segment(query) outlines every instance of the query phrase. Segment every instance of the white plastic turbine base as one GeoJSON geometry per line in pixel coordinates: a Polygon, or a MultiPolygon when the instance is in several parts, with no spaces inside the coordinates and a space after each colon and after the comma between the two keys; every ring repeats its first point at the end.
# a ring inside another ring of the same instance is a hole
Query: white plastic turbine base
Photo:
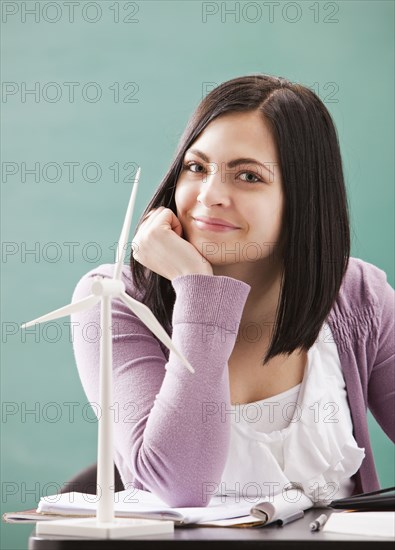
{"type": "Polygon", "coordinates": [[[129,518],[115,518],[113,522],[99,523],[95,517],[93,518],[77,518],[61,520],[56,520],[40,521],[36,523],[36,535],[48,535],[65,536],[86,537],[104,539],[120,539],[138,536],[172,533],[174,532],[174,521],[169,521],[129,518]]]}

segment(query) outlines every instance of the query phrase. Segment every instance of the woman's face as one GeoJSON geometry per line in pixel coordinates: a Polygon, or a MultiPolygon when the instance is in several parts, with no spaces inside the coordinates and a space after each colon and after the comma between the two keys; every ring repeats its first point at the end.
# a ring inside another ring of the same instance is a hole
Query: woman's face
{"type": "Polygon", "coordinates": [[[222,266],[244,262],[265,261],[276,251],[280,240],[283,206],[282,183],[276,148],[268,126],[259,112],[254,112],[225,114],[211,122],[186,152],[184,158],[184,166],[176,185],[175,198],[177,214],[183,228],[183,237],[187,240],[213,265],[222,266]],[[234,226],[231,230],[200,223],[196,218],[201,216],[219,219],[234,226]],[[250,159],[242,161],[237,159],[250,159]]]}

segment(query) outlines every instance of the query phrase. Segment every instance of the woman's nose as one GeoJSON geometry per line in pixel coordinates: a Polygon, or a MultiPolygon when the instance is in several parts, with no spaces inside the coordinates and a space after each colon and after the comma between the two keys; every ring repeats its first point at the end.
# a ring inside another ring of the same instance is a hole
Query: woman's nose
{"type": "Polygon", "coordinates": [[[230,194],[229,183],[227,183],[226,178],[221,176],[220,168],[216,169],[214,165],[207,174],[204,174],[201,181],[199,193],[196,200],[207,207],[220,204],[226,206],[228,206],[230,202],[230,194]]]}

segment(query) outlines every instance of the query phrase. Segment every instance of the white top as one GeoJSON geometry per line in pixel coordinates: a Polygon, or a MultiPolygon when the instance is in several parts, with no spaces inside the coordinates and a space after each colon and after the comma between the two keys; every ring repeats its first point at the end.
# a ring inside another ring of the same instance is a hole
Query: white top
{"type": "Polygon", "coordinates": [[[317,340],[307,353],[308,357],[302,382],[296,386],[273,397],[248,404],[235,404],[227,412],[231,417],[231,439],[228,457],[220,484],[220,494],[237,494],[254,498],[274,495],[288,488],[291,482],[297,483],[316,506],[327,505],[334,499],[350,496],[354,485],[350,478],[359,468],[365,455],[365,448],[359,448],[352,434],[353,429],[342,370],[336,344],[328,325],[324,324],[317,340]]]}

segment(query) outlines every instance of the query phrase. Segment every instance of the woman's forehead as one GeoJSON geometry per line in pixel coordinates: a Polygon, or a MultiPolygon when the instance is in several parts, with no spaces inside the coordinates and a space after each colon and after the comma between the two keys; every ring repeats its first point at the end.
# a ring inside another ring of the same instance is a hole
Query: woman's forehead
{"type": "Polygon", "coordinates": [[[209,124],[186,151],[192,153],[199,151],[201,157],[208,162],[223,162],[227,163],[238,158],[253,158],[262,163],[269,162],[277,162],[277,156],[276,145],[269,127],[265,122],[261,113],[230,113],[217,118],[209,124]]]}

